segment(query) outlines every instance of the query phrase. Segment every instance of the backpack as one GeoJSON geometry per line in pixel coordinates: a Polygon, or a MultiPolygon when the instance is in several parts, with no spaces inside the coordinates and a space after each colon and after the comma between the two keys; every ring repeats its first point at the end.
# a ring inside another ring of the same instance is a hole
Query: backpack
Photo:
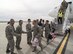
{"type": "Polygon", "coordinates": [[[52,39],[53,38],[51,34],[49,34],[48,37],[50,39],[52,39]]]}

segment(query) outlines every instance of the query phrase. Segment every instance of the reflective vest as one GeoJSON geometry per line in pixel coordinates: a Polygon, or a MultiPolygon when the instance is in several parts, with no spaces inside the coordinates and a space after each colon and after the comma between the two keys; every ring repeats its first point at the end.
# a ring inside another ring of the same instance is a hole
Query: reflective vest
{"type": "Polygon", "coordinates": [[[58,17],[63,17],[63,16],[62,12],[59,12],[58,17]]]}

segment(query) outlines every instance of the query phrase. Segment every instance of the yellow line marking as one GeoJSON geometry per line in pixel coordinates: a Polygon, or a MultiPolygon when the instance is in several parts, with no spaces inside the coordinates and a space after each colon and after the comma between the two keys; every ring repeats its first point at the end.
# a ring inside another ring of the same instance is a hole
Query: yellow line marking
{"type": "Polygon", "coordinates": [[[57,54],[61,54],[66,42],[68,38],[69,32],[64,39],[58,51],[57,50],[57,54]]]}

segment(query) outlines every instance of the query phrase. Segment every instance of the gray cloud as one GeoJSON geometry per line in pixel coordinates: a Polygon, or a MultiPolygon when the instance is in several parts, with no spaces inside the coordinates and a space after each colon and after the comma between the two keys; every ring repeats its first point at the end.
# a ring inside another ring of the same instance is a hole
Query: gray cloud
{"type": "Polygon", "coordinates": [[[27,18],[35,19],[34,18],[41,18],[41,17],[45,19],[49,19],[49,17],[48,14],[50,10],[59,5],[62,2],[62,0],[7,0],[8,2],[4,4],[4,2],[5,0],[2,0],[2,3],[0,2],[3,5],[0,5],[1,7],[0,7],[0,20],[9,20],[10,18],[13,18],[17,20],[19,20],[19,19],[26,19],[27,20],[27,18]],[[7,6],[7,5],[9,5],[7,6]],[[4,4],[4,5],[3,4],[4,4]],[[3,7],[2,7],[3,6],[3,7]],[[9,6],[9,7],[8,7],[9,6]]]}

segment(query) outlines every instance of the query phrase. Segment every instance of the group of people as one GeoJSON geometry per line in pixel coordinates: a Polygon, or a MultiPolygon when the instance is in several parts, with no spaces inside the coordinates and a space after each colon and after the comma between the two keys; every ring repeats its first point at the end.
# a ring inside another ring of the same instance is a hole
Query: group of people
{"type": "Polygon", "coordinates": [[[5,29],[6,39],[7,37],[8,42],[6,50],[6,53],[10,53],[11,51],[11,54],[17,54],[15,53],[14,52],[14,46],[16,46],[17,50],[21,50],[23,48],[20,47],[21,39],[22,35],[21,37],[22,33],[25,34],[27,34],[27,43],[28,45],[32,45],[33,47],[33,52],[36,51],[37,46],[40,46],[41,48],[42,51],[43,49],[41,41],[43,36],[44,37],[43,33],[44,34],[43,32],[45,32],[45,37],[47,40],[47,44],[49,44],[49,39],[54,39],[55,37],[54,33],[55,31],[55,23],[51,22],[50,24],[49,21],[50,20],[43,21],[45,20],[40,19],[40,22],[37,18],[37,20],[33,20],[31,25],[31,19],[28,19],[28,23],[26,25],[26,31],[23,31],[22,28],[23,20],[19,20],[19,24],[16,28],[15,30],[14,25],[15,22],[14,19],[10,19],[10,22],[9,20],[8,24],[5,29]],[[14,36],[16,36],[16,45],[14,41],[14,40],[14,36]],[[33,27],[32,25],[33,23],[33,27]],[[32,33],[33,31],[33,35],[32,33]]]}
{"type": "MultiPolygon", "coordinates": [[[[15,23],[14,19],[10,19],[10,22],[9,20],[8,24],[5,29],[6,39],[7,37],[8,42],[6,50],[6,53],[10,53],[11,51],[11,54],[17,54],[15,53],[14,52],[14,47],[15,45],[17,49],[20,50],[22,49],[20,46],[22,36],[22,32],[23,34],[27,34],[27,43],[28,45],[32,45],[33,47],[33,52],[36,51],[37,46],[40,46],[42,51],[42,49],[43,49],[41,41],[42,39],[42,37],[44,37],[43,33],[44,35],[44,31],[45,33],[45,37],[47,41],[46,41],[48,45],[49,43],[50,38],[52,41],[55,37],[55,34],[54,33],[56,29],[56,25],[54,21],[53,23],[52,20],[50,24],[49,20],[46,20],[46,21],[42,19],[38,20],[40,19],[33,20],[31,25],[31,19],[28,19],[28,23],[26,25],[26,31],[23,31],[22,28],[23,20],[19,20],[19,24],[16,28],[16,29],[15,31],[14,24],[15,23]],[[16,36],[16,46],[14,40],[14,36],[16,36]],[[32,26],[33,23],[33,28],[32,26]],[[33,31],[33,35],[32,33],[33,31]]],[[[64,16],[66,9],[68,5],[68,3],[64,0],[63,1],[59,10],[58,15],[58,24],[62,24],[62,19],[64,16]]]]}
{"type": "Polygon", "coordinates": [[[23,49],[19,47],[21,46],[19,46],[20,44],[21,38],[21,34],[26,32],[22,31],[22,25],[23,21],[21,20],[19,20],[19,24],[16,29],[15,31],[14,24],[15,23],[14,19],[10,19],[10,22],[9,20],[8,24],[5,29],[6,39],[7,37],[8,42],[6,50],[6,54],[7,53],[11,52],[11,54],[17,54],[15,53],[14,52],[14,48],[15,44],[14,41],[14,37],[12,36],[16,36],[16,48],[19,49],[23,49]]]}

